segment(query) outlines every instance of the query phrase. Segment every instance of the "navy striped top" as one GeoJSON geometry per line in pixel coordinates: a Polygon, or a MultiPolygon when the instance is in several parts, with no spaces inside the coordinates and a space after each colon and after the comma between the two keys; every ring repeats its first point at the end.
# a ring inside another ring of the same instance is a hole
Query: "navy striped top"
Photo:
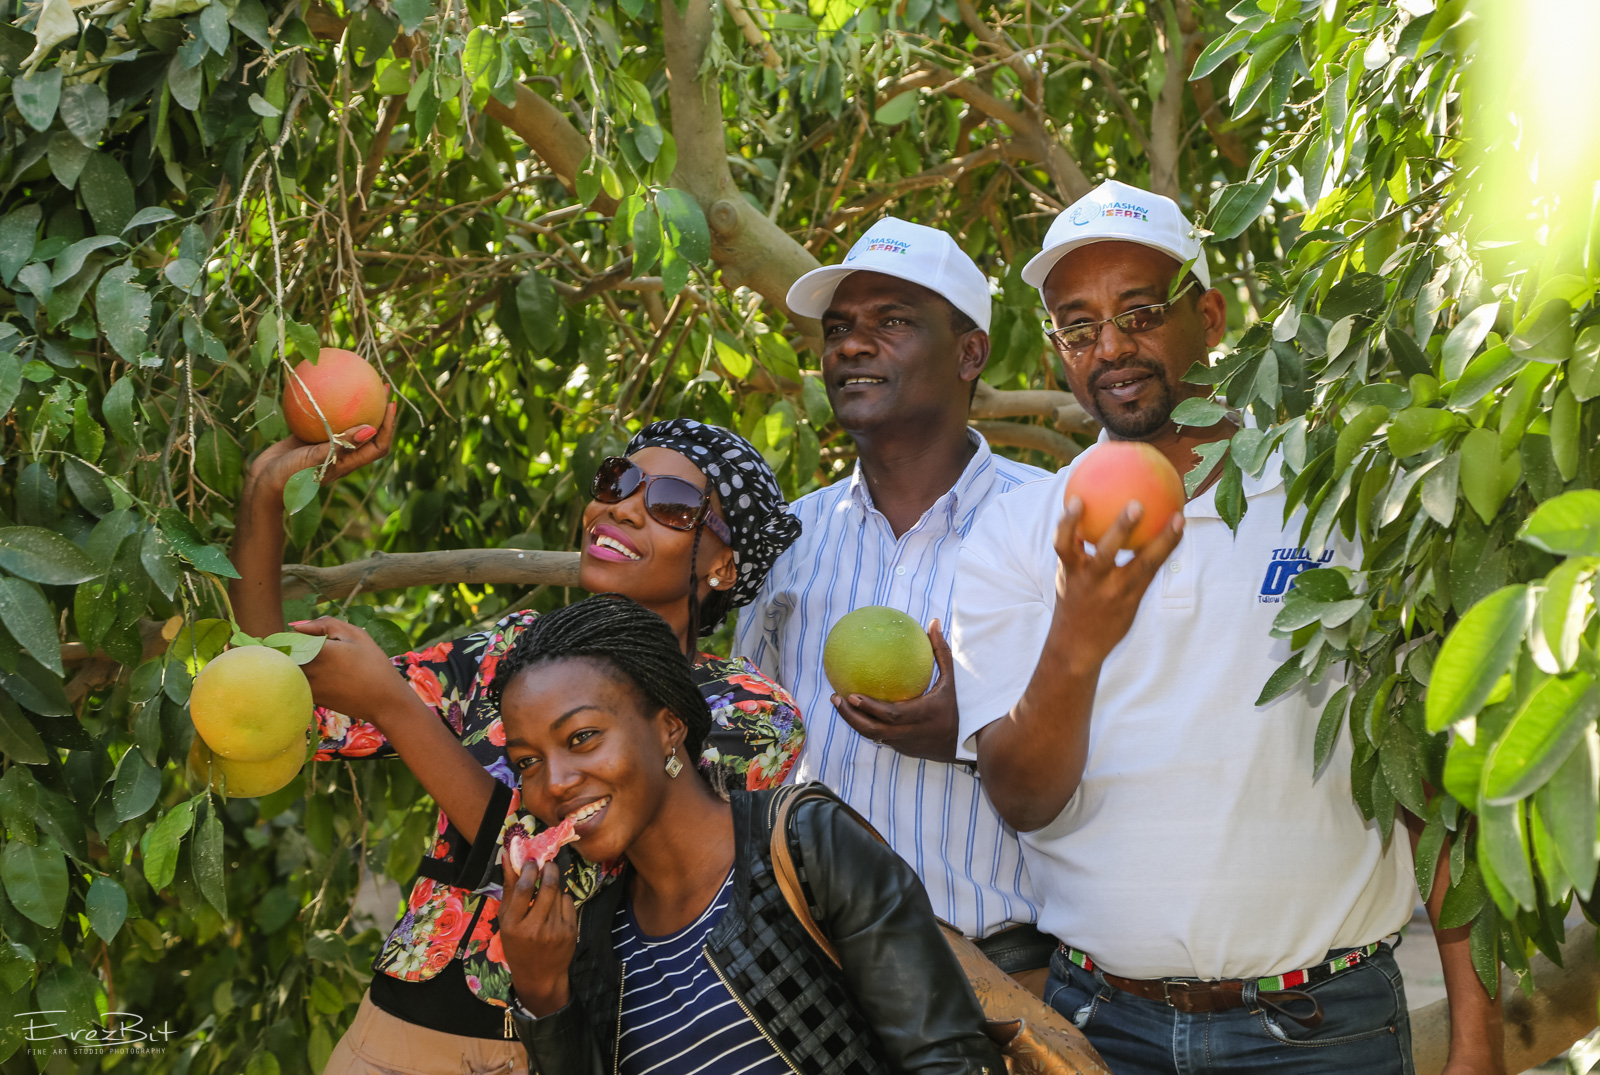
{"type": "Polygon", "coordinates": [[[614,950],[624,966],[619,1053],[620,1075],[790,1075],[790,1068],[745,1012],[718,975],[704,951],[705,940],[720,919],[731,899],[732,872],[713,900],[696,920],[673,935],[654,938],[643,933],[634,917],[630,901],[617,910],[613,934],[614,950]]]}

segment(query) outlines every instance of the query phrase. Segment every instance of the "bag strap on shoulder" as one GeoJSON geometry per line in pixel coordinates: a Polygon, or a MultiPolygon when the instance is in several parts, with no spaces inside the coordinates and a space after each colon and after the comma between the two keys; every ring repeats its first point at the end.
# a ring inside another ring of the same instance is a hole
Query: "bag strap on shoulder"
{"type": "Polygon", "coordinates": [[[880,843],[887,843],[868,821],[820,783],[784,786],[774,795],[769,807],[770,835],[770,858],[779,889],[792,912],[811,937],[836,966],[840,963],[838,953],[813,916],[794,857],[788,833],[795,810],[803,803],[814,800],[829,800],[864,828],[880,843]]]}

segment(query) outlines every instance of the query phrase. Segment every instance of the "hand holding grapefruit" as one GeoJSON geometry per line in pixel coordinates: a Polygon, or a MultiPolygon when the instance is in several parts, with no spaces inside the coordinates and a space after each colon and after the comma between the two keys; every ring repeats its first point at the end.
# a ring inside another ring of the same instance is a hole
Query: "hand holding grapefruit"
{"type": "Polygon", "coordinates": [[[317,362],[302,361],[287,380],[282,401],[284,417],[292,433],[301,440],[310,443],[326,443],[334,435],[361,425],[380,426],[385,417],[388,389],[380,372],[354,352],[333,348],[321,348],[317,362]]]}
{"type": "Polygon", "coordinates": [[[826,677],[839,695],[848,698],[852,693],[887,702],[899,702],[920,696],[926,690],[933,671],[934,655],[928,636],[916,620],[903,612],[886,606],[867,606],[848,613],[832,627],[825,642],[823,660],[826,677]]]}
{"type": "Polygon", "coordinates": [[[1076,495],[1082,502],[1082,514],[1077,527],[1078,536],[1090,544],[1098,544],[1133,500],[1142,504],[1143,513],[1124,543],[1127,549],[1142,549],[1168,526],[1174,515],[1181,514],[1186,499],[1184,485],[1175,468],[1159,450],[1146,443],[1130,441],[1107,441],[1090,448],[1075,465],[1065,486],[1064,503],[1076,495]]]}
{"type": "Polygon", "coordinates": [[[190,697],[190,712],[195,728],[210,750],[233,762],[259,763],[278,758],[286,751],[303,750],[306,731],[312,719],[313,702],[310,684],[298,665],[286,654],[265,646],[248,645],[231,649],[208,662],[195,678],[190,697]]]}

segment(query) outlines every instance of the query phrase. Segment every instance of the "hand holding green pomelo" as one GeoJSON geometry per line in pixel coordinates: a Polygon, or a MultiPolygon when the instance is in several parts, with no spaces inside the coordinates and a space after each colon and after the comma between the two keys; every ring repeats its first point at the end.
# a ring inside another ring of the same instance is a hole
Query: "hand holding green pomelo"
{"type": "Polygon", "coordinates": [[[306,750],[303,742],[293,746],[276,757],[258,762],[233,761],[212,752],[198,734],[192,743],[187,762],[188,772],[193,783],[209,785],[212,790],[229,798],[250,798],[264,796],[281,789],[294,779],[304,765],[306,750]]]}
{"type": "Polygon", "coordinates": [[[934,654],[927,635],[917,621],[904,612],[884,606],[867,606],[848,613],[831,628],[825,643],[823,662],[826,676],[837,693],[846,698],[854,694],[889,702],[901,702],[924,694],[934,668],[934,654]]]}
{"type": "Polygon", "coordinates": [[[1091,447],[1072,469],[1063,494],[1064,503],[1077,495],[1084,506],[1077,528],[1078,536],[1091,544],[1098,544],[1132,501],[1139,501],[1144,512],[1122,546],[1135,551],[1144,547],[1167,527],[1173,516],[1182,513],[1186,498],[1184,484],[1171,462],[1157,449],[1147,443],[1127,441],[1107,441],[1091,447]]]}
{"type": "Polygon", "coordinates": [[[229,650],[209,662],[195,678],[190,698],[190,711],[195,728],[210,750],[234,762],[264,762],[278,757],[293,747],[303,747],[306,730],[311,721],[313,706],[311,686],[297,664],[285,654],[270,647],[250,645],[229,650]]]}

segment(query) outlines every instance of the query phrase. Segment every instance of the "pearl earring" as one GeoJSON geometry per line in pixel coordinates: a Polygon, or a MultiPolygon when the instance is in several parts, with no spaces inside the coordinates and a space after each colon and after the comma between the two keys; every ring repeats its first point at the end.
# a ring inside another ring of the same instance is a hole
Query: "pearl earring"
{"type": "Polygon", "coordinates": [[[683,762],[676,757],[676,749],[674,746],[666,760],[664,768],[670,778],[676,778],[681,772],[683,768],[683,762]]]}
{"type": "Polygon", "coordinates": [[[721,580],[716,576],[711,576],[708,581],[710,586],[714,588],[718,586],[721,580]]]}

